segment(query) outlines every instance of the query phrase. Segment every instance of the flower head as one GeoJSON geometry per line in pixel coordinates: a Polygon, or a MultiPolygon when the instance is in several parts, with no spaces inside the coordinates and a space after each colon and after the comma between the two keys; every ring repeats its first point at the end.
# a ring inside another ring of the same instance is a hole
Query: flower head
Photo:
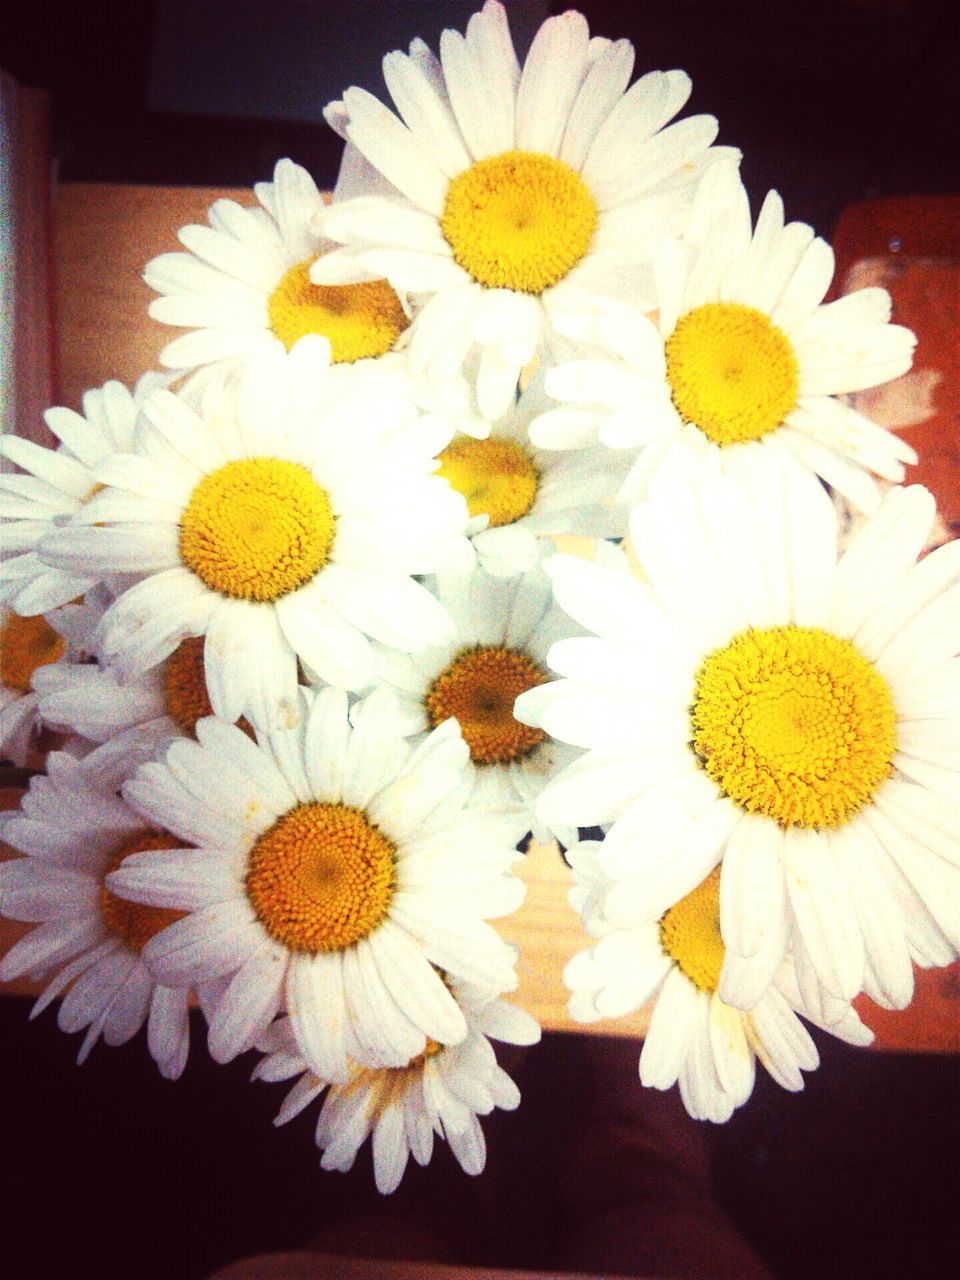
{"type": "Polygon", "coordinates": [[[25,856],[0,865],[0,913],[11,918],[38,924],[0,960],[0,980],[53,974],[30,1016],[34,1016],[62,994],[57,1025],[67,1033],[87,1029],[78,1057],[82,1063],[100,1037],[113,1046],[127,1042],[146,1022],[150,1054],[165,1077],[176,1078],[183,1072],[189,1047],[188,990],[168,987],[156,978],[143,953],[151,938],[180,916],[179,912],[142,905],[123,897],[105,883],[108,876],[141,850],[166,850],[169,858],[181,843],[174,835],[147,822],[98,778],[87,762],[56,751],[48,757],[46,774],[35,776],[18,812],[4,815],[2,838],[25,856]]]}
{"type": "Polygon", "coordinates": [[[450,428],[416,413],[401,374],[375,366],[332,384],[326,377],[326,340],[310,337],[288,355],[277,342],[248,364],[237,389],[206,396],[198,414],[183,398],[163,390],[145,402],[136,451],[107,459],[96,472],[105,487],[78,515],[75,523],[46,537],[41,554],[67,570],[138,573],[140,580],[107,611],[99,631],[99,655],[130,678],[166,660],[186,637],[203,635],[206,685],[215,712],[232,722],[245,713],[265,724],[282,719],[296,708],[297,664],[340,687],[363,688],[373,672],[368,636],[408,651],[448,635],[451,623],[435,599],[411,578],[438,567],[465,525],[462,499],[431,471],[450,428]]]}
{"type": "Polygon", "coordinates": [[[468,1029],[466,1038],[455,1046],[444,1046],[432,1041],[404,1066],[374,1069],[354,1066],[346,1082],[330,1084],[310,1073],[298,1050],[291,1022],[282,1019],[270,1026],[256,1046],[266,1052],[253,1077],[268,1081],[299,1077],[287,1095],[274,1123],[287,1123],[327,1089],[316,1127],[316,1143],[323,1151],[322,1168],[348,1172],[366,1138],[371,1136],[376,1186],[383,1195],[392,1193],[401,1181],[411,1154],[420,1166],[430,1162],[435,1135],[446,1141],[464,1172],[475,1176],[485,1165],[485,1143],[478,1117],[498,1108],[513,1110],[521,1098],[510,1076],[498,1066],[488,1037],[513,1044],[529,1045],[539,1040],[541,1030],[533,1018],[489,992],[464,981],[447,979],[450,990],[464,1014],[468,1029]]]}
{"type": "Polygon", "coordinates": [[[229,978],[210,1018],[210,1049],[223,1062],[253,1043],[281,1008],[289,1013],[300,1052],[315,1074],[326,1080],[346,1080],[349,1061],[372,1067],[403,1065],[423,1051],[428,1036],[442,1044],[456,1044],[467,1034],[463,1015],[435,970],[507,990],[513,983],[512,951],[484,920],[514,910],[523,894],[522,883],[510,874],[520,828],[516,818],[464,810],[473,784],[465,746],[452,722],[435,731],[415,750],[403,740],[390,695],[371,695],[348,722],[345,694],[329,688],[317,694],[303,688],[298,725],[250,740],[241,730],[212,717],[198,722],[197,740],[173,742],[163,763],[144,765],[122,790],[131,805],[190,844],[175,857],[146,853],[130,860],[109,879],[107,886],[137,901],[191,913],[149,943],[145,955],[161,977],[176,987],[229,978]]]}
{"type": "Polygon", "coordinates": [[[713,117],[699,116],[668,125],[690,95],[690,80],[680,71],[648,73],[628,89],[635,54],[629,41],[591,40],[585,17],[572,10],[544,22],[522,68],[516,58],[503,5],[489,0],[461,34],[450,29],[442,33],[439,60],[420,40],[384,58],[384,76],[400,118],[361,88],[351,88],[327,112],[328,118],[393,190],[393,195],[370,194],[343,201],[317,219],[324,234],[344,246],[315,263],[310,276],[327,283],[377,274],[420,299],[409,333],[412,366],[445,380],[478,353],[477,392],[482,414],[499,418],[514,393],[518,376],[562,317],[578,311],[598,296],[650,297],[649,248],[651,237],[684,215],[696,176],[707,162],[717,127],[713,117]]]}
{"type": "Polygon", "coordinates": [[[565,404],[531,424],[531,438],[544,448],[571,448],[598,439],[615,450],[630,450],[636,462],[622,495],[635,500],[676,463],[677,450],[714,451],[721,466],[743,449],[793,457],[867,512],[876,508],[881,494],[870,472],[896,482],[904,479],[903,462],[916,462],[915,451],[897,436],[875,425],[837,396],[889,381],[909,369],[915,340],[911,331],[890,323],[890,298],[882,288],[864,289],[822,306],[835,263],[830,247],[802,223],[784,223],[782,200],[770,191],[752,230],[746,194],[733,167],[717,164],[702,180],[688,237],[660,242],[655,253],[658,323],[625,306],[609,303],[602,314],[574,317],[564,324],[567,333],[607,351],[563,363],[546,375],[547,392],[565,404]]]}
{"type": "Polygon", "coordinates": [[[838,561],[834,509],[821,489],[803,476],[742,464],[736,477],[708,475],[698,487],[665,492],[633,510],[631,542],[647,581],[630,580],[563,556],[547,562],[560,604],[596,635],[560,642],[547,657],[551,668],[565,678],[522,695],[516,714],[587,752],[547,786],[538,805],[543,820],[607,827],[599,865],[615,883],[602,907],[608,923],[621,929],[660,916],[721,863],[720,918],[725,953],[718,991],[727,1004],[752,1009],[775,977],[794,937],[800,970],[843,1005],[863,988],[887,1005],[903,1007],[912,996],[912,957],[924,964],[930,930],[949,949],[960,945],[955,736],[958,715],[952,669],[960,643],[956,609],[960,544],[950,543],[915,563],[934,517],[933,499],[922,488],[894,489],[838,561]]]}
{"type": "Polygon", "coordinates": [[[162,296],[152,302],[148,311],[155,320],[193,330],[167,344],[159,357],[165,366],[176,371],[205,370],[201,382],[241,368],[246,359],[279,339],[289,351],[306,335],[319,335],[329,340],[334,365],[378,357],[392,350],[409,323],[402,300],[383,278],[354,284],[323,286],[310,282],[310,265],[331,245],[316,236],[310,227],[325,203],[308,171],[288,159],[278,161],[272,182],[258,183],[254,189],[260,207],[244,207],[229,199],[219,199],[209,208],[208,224],[183,227],[178,235],[188,252],[166,253],[147,263],[143,278],[162,296]]]}
{"type": "MultiPolygon", "coordinates": [[[[568,963],[564,978],[571,990],[571,1016],[585,1022],[628,1014],[654,999],[656,1003],[638,1064],[642,1084],[665,1090],[677,1082],[685,1106],[693,1118],[722,1123],[749,1098],[753,1088],[757,1060],[783,1088],[793,1091],[803,1089],[802,1071],[816,1069],[820,1059],[815,1045],[796,1013],[811,1017],[795,992],[793,1002],[772,986],[748,1013],[726,1004],[718,992],[724,956],[720,925],[720,870],[715,871],[656,919],[643,921],[623,930],[602,926],[602,939],[568,963]]],[[[581,883],[589,887],[594,904],[611,885],[598,866],[601,846],[587,841],[567,853],[581,883]]],[[[852,1008],[846,1005],[835,1015],[829,1032],[853,1044],[869,1044],[873,1037],[852,1008]]]]}
{"type": "Polygon", "coordinates": [[[566,828],[554,831],[538,823],[533,807],[546,781],[577,753],[513,717],[514,701],[522,693],[550,679],[544,662],[550,646],[557,640],[581,631],[553,602],[549,578],[538,568],[509,579],[494,577],[479,568],[466,575],[443,575],[427,582],[454,620],[456,632],[448,643],[407,655],[377,647],[377,680],[396,692],[405,729],[414,735],[426,733],[452,718],[457,720],[477,773],[472,803],[517,811],[537,840],[546,842],[555,835],[565,844],[572,843],[577,833],[566,828]]]}

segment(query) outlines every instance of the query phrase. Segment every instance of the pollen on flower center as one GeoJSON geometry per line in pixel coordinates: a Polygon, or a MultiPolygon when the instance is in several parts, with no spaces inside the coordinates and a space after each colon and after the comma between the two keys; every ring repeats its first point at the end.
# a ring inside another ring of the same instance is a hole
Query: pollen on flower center
{"type": "Polygon", "coordinates": [[[335,519],[328,495],[301,464],[282,459],[259,457],[232,461],[204,477],[195,487],[181,519],[179,547],[182,560],[211,590],[223,595],[257,601],[273,601],[305,584],[325,565],[334,541],[335,519]]]}
{"type": "Polygon", "coordinates": [[[395,846],[359,810],[341,804],[308,803],[287,812],[256,841],[250,853],[245,891],[262,925],[271,936],[291,951],[316,953],[343,950],[368,936],[384,919],[395,887],[395,846]]]}
{"type": "MultiPolygon", "coordinates": [[[[105,926],[130,949],[139,953],[155,935],[187,914],[180,910],[149,906],[122,898],[104,885],[101,890],[101,913],[105,926]]],[[[143,851],[187,848],[181,840],[166,832],[144,831],[126,840],[113,856],[104,872],[105,876],[119,869],[128,857],[143,851]]]]}
{"type": "Polygon", "coordinates": [[[65,641],[46,621],[42,615],[27,617],[11,614],[0,630],[0,684],[9,689],[25,693],[30,693],[33,674],[39,667],[58,662],[65,651],[65,641]]]}
{"type": "Polygon", "coordinates": [[[712,441],[720,445],[757,440],[781,426],[787,414],[796,406],[799,386],[798,363],[789,339],[763,312],[741,303],[715,303],[700,305],[681,317],[665,345],[667,373],[674,405],[684,421],[694,424],[712,441]]]}
{"type": "Polygon", "coordinates": [[[711,994],[717,989],[725,953],[720,930],[719,889],[721,872],[719,866],[704,881],[667,911],[658,922],[661,946],[697,988],[711,994]]]}
{"type": "Polygon", "coordinates": [[[514,441],[492,437],[480,440],[464,436],[456,440],[440,453],[438,471],[466,500],[470,517],[487,514],[491,527],[506,525],[520,519],[529,512],[535,500],[539,483],[539,474],[526,450],[514,441]]]}
{"type": "Polygon", "coordinates": [[[350,363],[365,358],[379,357],[389,351],[409,323],[398,295],[385,279],[342,285],[320,285],[312,283],[309,273],[312,262],[308,261],[296,265],[288,270],[270,295],[267,303],[269,327],[289,351],[299,339],[312,333],[326,337],[331,345],[331,358],[334,363],[350,363]]]}
{"type": "Polygon", "coordinates": [[[890,774],[896,743],[896,714],[890,687],[877,670],[850,641],[819,629],[790,625],[742,632],[727,646],[708,656],[697,678],[695,699],[691,712],[692,746],[703,768],[732,800],[785,826],[832,828],[847,822],[890,774]]]}
{"type": "Polygon", "coordinates": [[[462,651],[434,681],[425,698],[425,705],[433,728],[453,716],[458,720],[462,734],[475,764],[506,764],[526,756],[546,738],[542,730],[523,724],[513,717],[515,699],[522,693],[547,681],[548,674],[522,651],[499,646],[477,646],[462,651]]]}
{"type": "Polygon", "coordinates": [[[585,183],[569,166],[545,154],[513,150],[478,161],[450,182],[440,225],[458,263],[478,284],[538,295],[559,282],[589,249],[598,221],[597,207],[585,183]]]}

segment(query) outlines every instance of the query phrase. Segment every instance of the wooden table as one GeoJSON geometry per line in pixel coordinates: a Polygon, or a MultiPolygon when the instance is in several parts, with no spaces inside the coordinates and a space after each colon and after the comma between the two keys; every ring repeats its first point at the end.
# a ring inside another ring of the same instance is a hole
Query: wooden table
{"type": "MultiPolygon", "coordinates": [[[[206,210],[215,198],[227,196],[253,204],[251,191],[74,184],[61,186],[56,193],[54,228],[55,310],[57,337],[59,402],[78,409],[83,391],[115,377],[131,386],[144,371],[156,366],[157,353],[177,332],[148,318],[147,307],[155,295],[142,280],[143,265],[156,254],[181,248],[175,233],[183,224],[206,221],[206,210]]],[[[518,871],[529,887],[526,902],[518,913],[501,923],[501,933],[520,947],[518,1002],[551,1030],[586,1030],[605,1035],[641,1036],[649,1023],[649,1008],[625,1018],[585,1028],[568,1018],[562,972],[567,959],[590,943],[566,899],[573,877],[554,846],[533,846],[518,871]]],[[[890,1016],[862,997],[857,1007],[877,1033],[877,1047],[935,1051],[960,1051],[960,980],[956,967],[917,973],[917,994],[909,1010],[890,1016]]],[[[29,927],[0,920],[0,952],[29,927]]],[[[27,991],[30,984],[10,984],[9,990],[27,991]]],[[[4,796],[8,806],[17,803],[15,793],[4,796]]]]}

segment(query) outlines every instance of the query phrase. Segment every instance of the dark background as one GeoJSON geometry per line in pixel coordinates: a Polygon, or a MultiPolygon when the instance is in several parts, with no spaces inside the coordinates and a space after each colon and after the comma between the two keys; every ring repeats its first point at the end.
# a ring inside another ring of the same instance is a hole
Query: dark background
{"type": "MultiPolygon", "coordinates": [[[[98,1047],[82,1071],[73,1065],[77,1044],[57,1031],[52,1010],[28,1026],[25,1000],[0,1000],[3,1240],[11,1275],[84,1272],[107,1278],[199,1277],[231,1258],[260,1249],[297,1247],[323,1219],[368,1193],[373,1178],[367,1151],[350,1177],[320,1174],[310,1136],[315,1112],[277,1133],[270,1124],[283,1089],[247,1083],[250,1061],[218,1069],[197,1048],[184,1080],[173,1086],[159,1079],[141,1038],[119,1051],[98,1047]]],[[[462,26],[474,3],[281,0],[158,0],[153,4],[28,3],[5,5],[0,20],[0,66],[52,94],[54,155],[60,180],[244,186],[270,176],[275,159],[286,154],[310,168],[322,188],[334,182],[341,145],[321,121],[322,105],[352,82],[380,90],[379,58],[419,33],[434,46],[443,25],[462,26]]],[[[960,191],[957,90],[960,74],[960,5],[954,0],[643,0],[627,5],[583,1],[593,32],[635,41],[638,71],[683,66],[694,78],[690,110],[718,114],[721,142],[742,147],[744,179],[756,207],[769,186],[781,190],[789,213],[829,235],[843,207],[864,197],[960,191]]],[[[957,1059],[866,1053],[819,1038],[825,1062],[801,1096],[787,1095],[763,1077],[750,1104],[723,1128],[704,1127],[719,1196],[769,1264],[787,1280],[927,1276],[958,1255],[956,1195],[960,1179],[957,1059]]],[[[538,1266],[535,1207],[544,1196],[552,1140],[569,1123],[584,1047],[580,1038],[556,1036],[530,1055],[520,1076],[526,1099],[519,1113],[487,1123],[493,1163],[517,1163],[516,1193],[502,1196],[502,1227],[479,1263],[538,1266]]],[[[429,1171],[410,1170],[393,1211],[402,1216],[427,1196],[450,1194],[453,1213],[467,1183],[442,1148],[429,1171]]],[[[543,16],[567,6],[533,2],[509,4],[523,46],[543,16]]]]}
{"type": "MultiPolygon", "coordinates": [[[[434,47],[444,25],[461,27],[480,0],[447,0],[161,0],[112,4],[25,0],[4,6],[0,34],[0,64],[23,81],[53,91],[54,145],[61,180],[245,186],[270,176],[275,159],[286,154],[311,169],[322,188],[335,179],[340,143],[321,121],[322,106],[353,82],[381,92],[380,57],[419,33],[434,47]]],[[[628,4],[586,0],[581,5],[595,33],[634,40],[638,72],[681,66],[691,74],[695,90],[687,111],[715,113],[722,124],[719,141],[743,149],[743,178],[756,204],[770,186],[782,191],[789,216],[810,222],[828,237],[843,206],[866,196],[960,190],[960,5],[954,0],[636,0],[628,4]]],[[[510,0],[509,7],[521,52],[544,15],[568,6],[540,0],[510,0]]]]}

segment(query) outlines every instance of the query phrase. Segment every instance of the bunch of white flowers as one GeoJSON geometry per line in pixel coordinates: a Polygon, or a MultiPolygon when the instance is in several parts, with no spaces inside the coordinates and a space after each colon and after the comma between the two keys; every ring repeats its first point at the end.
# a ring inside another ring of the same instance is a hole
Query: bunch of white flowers
{"type": "Polygon", "coordinates": [[[190,993],[201,1002],[217,1062],[258,1047],[262,1079],[298,1078],[278,1118],[284,1121],[327,1089],[316,1132],[325,1167],[345,1169],[371,1133],[378,1187],[389,1192],[441,1135],[469,1174],[485,1163],[478,1116],[520,1100],[486,1037],[527,1044],[540,1036],[535,1022],[500,997],[517,986],[515,952],[488,923],[519,908],[518,842],[559,837],[576,875],[571,897],[595,943],[566,967],[572,1016],[587,1022],[657,1002],[639,1063],[643,1084],[679,1088],[691,1115],[720,1122],[749,1097],[758,1059],[783,1087],[798,1090],[818,1054],[798,1015],[856,1044],[872,1038],[850,1005],[861,990],[888,1008],[910,1002],[914,965],[946,965],[960,948],[958,543],[919,559],[936,512],[929,492],[897,486],[914,452],[840,398],[906,372],[915,342],[877,288],[826,303],[833,252],[769,192],[753,225],[734,150],[717,146],[713,116],[677,117],[692,89],[683,71],[634,73],[632,44],[593,36],[573,10],[543,23],[521,68],[500,2],[488,0],[466,28],[383,59],[393,110],[355,86],[326,112],[347,147],[331,203],[302,167],[283,159],[249,206],[218,199],[206,225],[181,229],[183,248],[146,264],[153,318],[183,328],[133,394],[115,382],[47,415],[58,449],[5,437],[3,561],[2,750],[21,762],[36,726],[68,735],[1,830],[20,857],[0,868],[0,912],[37,926],[0,961],[0,978],[44,977],[62,1028],[119,1045],[143,1027],[159,1070],[175,1078],[187,1063],[190,993]],[[828,486],[870,517],[842,555],[828,486]],[[555,538],[591,537],[590,556],[557,553],[555,538]]]}

